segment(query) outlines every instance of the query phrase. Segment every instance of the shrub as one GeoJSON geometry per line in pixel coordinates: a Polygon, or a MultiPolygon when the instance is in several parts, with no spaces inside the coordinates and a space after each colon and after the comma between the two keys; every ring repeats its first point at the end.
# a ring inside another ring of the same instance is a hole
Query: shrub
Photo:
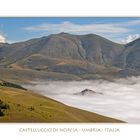
{"type": "Polygon", "coordinates": [[[9,109],[9,105],[8,104],[4,104],[4,103],[0,105],[0,108],[3,109],[9,109]]]}
{"type": "Polygon", "coordinates": [[[5,103],[1,100],[0,101],[0,109],[9,109],[9,105],[5,103]]]}
{"type": "Polygon", "coordinates": [[[28,110],[33,111],[35,110],[35,108],[31,106],[31,107],[28,108],[28,110]]]}
{"type": "Polygon", "coordinates": [[[17,107],[20,107],[22,105],[18,104],[17,103],[17,107]]]}
{"type": "Polygon", "coordinates": [[[4,103],[0,98],[0,117],[5,115],[4,113],[4,109],[5,110],[10,108],[8,104],[4,103]]]}
{"type": "Polygon", "coordinates": [[[0,116],[4,116],[4,114],[0,108],[0,116]]]}
{"type": "Polygon", "coordinates": [[[7,82],[2,82],[1,84],[0,82],[0,86],[11,87],[20,89],[24,90],[28,90],[19,85],[13,83],[7,82]]]}

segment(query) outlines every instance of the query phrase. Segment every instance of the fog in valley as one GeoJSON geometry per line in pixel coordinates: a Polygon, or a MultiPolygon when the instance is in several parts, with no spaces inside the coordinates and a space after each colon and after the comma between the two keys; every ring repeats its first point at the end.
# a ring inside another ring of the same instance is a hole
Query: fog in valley
{"type": "Polygon", "coordinates": [[[140,123],[140,77],[130,77],[132,78],[121,79],[114,81],[116,82],[111,82],[103,80],[85,81],[68,81],[70,82],[62,81],[50,81],[44,82],[36,81],[29,85],[22,85],[25,87],[32,90],[37,92],[43,95],[51,98],[71,106],[75,107],[89,111],[104,115],[125,121],[131,123],[140,123]]]}

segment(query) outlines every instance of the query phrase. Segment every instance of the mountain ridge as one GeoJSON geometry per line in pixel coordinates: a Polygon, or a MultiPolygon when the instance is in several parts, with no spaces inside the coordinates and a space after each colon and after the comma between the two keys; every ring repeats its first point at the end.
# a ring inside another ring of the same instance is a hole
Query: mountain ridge
{"type": "MultiPolygon", "coordinates": [[[[71,74],[82,77],[90,78],[91,75],[96,77],[105,77],[110,75],[118,77],[127,76],[127,74],[123,75],[121,71],[129,70],[132,71],[132,70],[139,71],[140,67],[139,58],[140,51],[139,48],[140,42],[140,38],[127,44],[121,44],[115,43],[105,38],[95,34],[79,35],[74,35],[62,32],[63,33],[49,35],[44,37],[32,39],[26,41],[9,44],[5,43],[0,44],[0,68],[13,69],[20,70],[18,69],[27,70],[33,70],[43,72],[51,72],[71,74]]],[[[135,72],[133,73],[130,75],[135,75],[135,72]]]]}

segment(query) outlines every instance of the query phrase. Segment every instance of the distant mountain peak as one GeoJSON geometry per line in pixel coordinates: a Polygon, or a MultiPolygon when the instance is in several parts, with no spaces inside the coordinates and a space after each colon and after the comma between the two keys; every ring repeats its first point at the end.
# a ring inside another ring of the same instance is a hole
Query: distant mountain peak
{"type": "Polygon", "coordinates": [[[99,95],[97,94],[102,95],[102,93],[94,91],[90,89],[85,89],[81,91],[81,92],[73,94],[76,95],[83,95],[81,96],[90,95],[99,95]]]}
{"type": "Polygon", "coordinates": [[[62,32],[61,32],[56,35],[72,35],[70,33],[62,32]]]}

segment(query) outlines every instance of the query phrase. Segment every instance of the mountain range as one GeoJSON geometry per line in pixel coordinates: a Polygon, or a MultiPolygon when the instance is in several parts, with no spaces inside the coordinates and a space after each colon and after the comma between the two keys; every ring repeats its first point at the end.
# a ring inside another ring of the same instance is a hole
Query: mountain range
{"type": "Polygon", "coordinates": [[[63,33],[55,34],[39,38],[35,38],[27,41],[10,44],[6,43],[0,43],[0,71],[2,79],[9,79],[23,81],[23,82],[35,79],[50,80],[72,80],[91,79],[95,79],[104,78],[109,79],[121,77],[134,76],[140,75],[140,42],[140,38],[127,44],[118,44],[98,35],[93,34],[81,35],[74,35],[61,32],[63,33]]]}

